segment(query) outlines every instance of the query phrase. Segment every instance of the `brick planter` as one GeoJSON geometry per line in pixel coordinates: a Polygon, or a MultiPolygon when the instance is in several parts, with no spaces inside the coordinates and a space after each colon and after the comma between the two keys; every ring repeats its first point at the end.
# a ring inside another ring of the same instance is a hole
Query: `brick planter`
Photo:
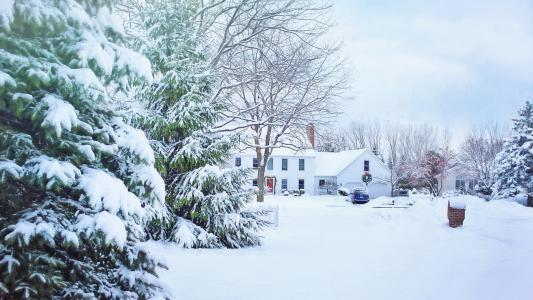
{"type": "Polygon", "coordinates": [[[455,208],[451,207],[449,201],[448,203],[448,212],[449,226],[453,228],[455,228],[463,225],[463,222],[465,218],[465,209],[455,208]]]}

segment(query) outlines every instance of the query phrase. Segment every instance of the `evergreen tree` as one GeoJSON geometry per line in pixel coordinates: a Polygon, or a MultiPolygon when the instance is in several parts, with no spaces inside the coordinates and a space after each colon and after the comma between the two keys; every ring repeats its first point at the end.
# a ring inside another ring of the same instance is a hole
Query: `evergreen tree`
{"type": "Polygon", "coordinates": [[[520,193],[524,193],[533,194],[533,104],[527,100],[524,108],[520,110],[518,118],[514,119],[513,133],[511,138],[504,143],[503,150],[497,156],[497,167],[496,172],[498,180],[497,185],[497,197],[510,197],[520,193]]]}
{"type": "Polygon", "coordinates": [[[128,125],[111,109],[115,100],[110,96],[126,92],[131,84],[151,79],[150,63],[146,58],[122,46],[125,39],[119,20],[112,15],[112,0],[9,0],[0,4],[0,190],[0,299],[36,298],[131,299],[165,296],[155,275],[156,262],[138,242],[145,240],[145,224],[151,220],[165,218],[165,184],[154,168],[154,154],[143,132],[128,125]]]}
{"type": "Polygon", "coordinates": [[[163,238],[169,238],[184,247],[228,247],[235,248],[260,244],[258,232],[265,223],[261,218],[262,211],[243,211],[245,205],[253,199],[253,191],[247,182],[250,174],[246,169],[222,168],[235,141],[237,136],[216,133],[211,129],[219,121],[224,107],[219,97],[213,92],[217,79],[206,64],[207,39],[198,28],[196,17],[201,8],[202,1],[189,1],[162,0],[148,2],[136,12],[145,33],[144,52],[151,61],[158,80],[144,89],[139,98],[148,110],[142,112],[137,119],[154,142],[154,147],[157,151],[157,167],[165,179],[168,191],[167,202],[174,215],[171,225],[160,232],[163,238]]]}

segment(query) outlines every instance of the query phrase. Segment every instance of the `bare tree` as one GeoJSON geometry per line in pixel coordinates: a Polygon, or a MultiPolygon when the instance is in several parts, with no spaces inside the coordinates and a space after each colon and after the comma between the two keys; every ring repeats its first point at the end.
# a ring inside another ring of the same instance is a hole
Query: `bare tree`
{"type": "Polygon", "coordinates": [[[220,45],[212,63],[222,76],[222,83],[219,95],[225,92],[227,97],[225,119],[217,128],[221,131],[241,131],[250,137],[243,141],[243,146],[254,149],[258,163],[257,175],[258,191],[257,201],[261,202],[264,198],[264,177],[267,162],[275,148],[301,149],[306,145],[303,141],[306,126],[310,123],[323,126],[335,113],[334,104],[341,94],[347,78],[342,62],[337,57],[338,47],[321,44],[320,39],[329,26],[324,16],[329,9],[329,5],[314,5],[312,1],[302,0],[262,1],[257,0],[251,1],[241,0],[239,4],[222,13],[225,24],[224,34],[220,36],[220,45]]]}
{"type": "Polygon", "coordinates": [[[365,137],[367,146],[374,154],[382,159],[382,128],[381,123],[377,122],[379,121],[375,121],[373,122],[369,122],[366,127],[366,133],[365,137]]]}
{"type": "Polygon", "coordinates": [[[397,187],[398,183],[402,180],[404,176],[403,167],[401,163],[401,157],[400,146],[403,128],[396,124],[387,123],[384,129],[384,140],[386,151],[388,155],[387,164],[390,172],[389,181],[391,185],[391,196],[394,196],[394,191],[397,187]]]}
{"type": "Polygon", "coordinates": [[[359,149],[366,148],[367,144],[366,133],[366,126],[362,123],[355,122],[351,122],[347,130],[346,129],[346,134],[348,145],[350,149],[359,149]]]}
{"type": "Polygon", "coordinates": [[[316,150],[322,152],[337,152],[349,149],[348,148],[348,143],[344,132],[339,132],[339,130],[334,128],[326,128],[322,130],[316,130],[317,141],[316,150]]]}
{"type": "Polygon", "coordinates": [[[506,136],[506,131],[496,124],[493,124],[473,129],[463,142],[460,149],[458,160],[460,168],[469,175],[474,177],[478,180],[477,191],[485,195],[491,195],[495,183],[497,178],[495,173],[496,163],[496,156],[502,149],[504,140],[506,136]]]}

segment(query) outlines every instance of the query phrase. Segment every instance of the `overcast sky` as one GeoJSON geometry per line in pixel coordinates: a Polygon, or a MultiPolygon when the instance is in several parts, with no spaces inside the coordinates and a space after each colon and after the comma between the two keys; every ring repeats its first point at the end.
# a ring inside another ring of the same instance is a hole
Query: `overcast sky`
{"type": "Polygon", "coordinates": [[[452,131],[462,135],[472,125],[495,121],[507,124],[527,99],[533,99],[533,0],[525,1],[503,0],[433,1],[333,0],[332,18],[336,25],[331,35],[344,43],[343,55],[348,57],[353,73],[351,93],[352,99],[342,119],[343,125],[354,119],[397,120],[401,122],[425,122],[449,127],[452,131]]]}

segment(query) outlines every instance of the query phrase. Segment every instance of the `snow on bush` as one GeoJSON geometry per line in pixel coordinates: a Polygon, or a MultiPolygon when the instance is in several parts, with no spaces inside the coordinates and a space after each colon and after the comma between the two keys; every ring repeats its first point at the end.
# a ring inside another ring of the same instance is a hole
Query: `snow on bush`
{"type": "Polygon", "coordinates": [[[1,160],[0,163],[0,182],[4,182],[6,178],[7,174],[13,178],[17,179],[21,176],[23,172],[23,168],[18,165],[14,162],[10,160],[1,160]]]}
{"type": "Polygon", "coordinates": [[[104,233],[106,243],[109,244],[115,243],[118,247],[122,248],[126,242],[127,236],[127,232],[123,223],[121,219],[115,215],[111,214],[107,211],[103,211],[99,213],[94,216],[95,224],[95,229],[104,233]]]}
{"type": "Polygon", "coordinates": [[[80,145],[78,146],[78,150],[87,160],[91,161],[94,161],[96,158],[91,146],[89,145],[80,145]]]}
{"type": "Polygon", "coordinates": [[[165,182],[159,173],[153,166],[141,165],[137,165],[132,169],[133,173],[131,177],[132,182],[138,183],[136,191],[138,195],[146,195],[151,200],[151,204],[147,209],[148,217],[154,217],[158,219],[166,219],[168,216],[168,212],[165,206],[165,196],[166,198],[165,182]],[[148,190],[144,187],[148,187],[148,190]]]}
{"type": "Polygon", "coordinates": [[[7,85],[14,86],[12,87],[16,86],[16,83],[14,79],[8,74],[4,72],[0,71],[0,87],[7,85]]]}
{"type": "Polygon", "coordinates": [[[119,67],[125,68],[141,77],[150,82],[153,80],[152,74],[152,70],[150,61],[144,56],[143,56],[138,53],[126,48],[120,47],[116,47],[117,60],[116,63],[119,67]]]}
{"type": "Polygon", "coordinates": [[[21,221],[8,227],[8,228],[12,230],[9,234],[5,236],[5,240],[8,241],[14,241],[18,236],[23,242],[23,244],[27,245],[29,244],[31,239],[35,234],[36,225],[27,221],[23,220],[21,221]]]}
{"type": "Polygon", "coordinates": [[[102,84],[91,69],[87,68],[83,68],[73,69],[61,66],[57,68],[57,75],[65,81],[65,82],[69,82],[73,81],[82,86],[86,88],[90,88],[93,93],[91,100],[96,100],[98,95],[105,90],[104,86],[102,84]]]}
{"type": "Polygon", "coordinates": [[[5,236],[5,240],[11,243],[13,243],[19,238],[23,245],[29,245],[31,241],[35,236],[39,236],[43,238],[46,243],[51,246],[55,246],[54,238],[56,234],[56,231],[52,223],[44,222],[40,222],[37,224],[32,223],[25,220],[22,220],[15,224],[7,227],[12,230],[9,234],[5,236]]]}
{"type": "Polygon", "coordinates": [[[43,184],[46,183],[46,189],[52,189],[55,185],[70,186],[74,184],[77,176],[81,174],[79,169],[71,163],[65,161],[61,161],[44,155],[30,159],[27,161],[24,167],[26,175],[36,176],[43,184]]]}
{"type": "Polygon", "coordinates": [[[17,266],[16,267],[20,266],[20,262],[15,258],[11,255],[5,255],[0,261],[0,265],[5,265],[7,269],[8,273],[11,273],[13,269],[13,266],[17,266]]]}
{"type": "Polygon", "coordinates": [[[132,215],[143,217],[144,211],[138,198],[134,194],[129,191],[121,180],[101,170],[88,168],[84,168],[83,173],[79,181],[78,187],[83,190],[85,194],[82,198],[87,198],[89,206],[94,209],[99,210],[104,209],[113,214],[117,214],[120,211],[125,218],[132,215]]]}
{"type": "Polygon", "coordinates": [[[63,244],[66,245],[70,245],[75,248],[78,248],[79,246],[79,240],[78,236],[73,232],[68,230],[64,230],[61,232],[61,236],[63,239],[63,244]]]}
{"type": "Polygon", "coordinates": [[[96,18],[97,22],[98,22],[102,28],[106,28],[110,29],[119,34],[124,34],[124,29],[122,25],[122,21],[119,16],[116,15],[112,13],[111,12],[108,7],[102,7],[98,12],[96,18]]]}
{"type": "Polygon", "coordinates": [[[44,127],[50,127],[54,129],[57,136],[61,136],[62,130],[63,129],[70,131],[74,125],[74,127],[78,125],[78,119],[76,111],[73,106],[69,103],[62,100],[51,94],[47,94],[42,100],[48,108],[45,114],[45,117],[41,125],[44,127]]]}
{"type": "Polygon", "coordinates": [[[77,44],[75,50],[79,58],[79,66],[86,68],[90,67],[90,62],[94,61],[101,70],[106,74],[110,74],[113,68],[114,56],[113,52],[107,49],[103,49],[96,39],[91,32],[84,32],[82,36],[82,41],[77,44]]]}
{"type": "Polygon", "coordinates": [[[147,164],[151,165],[155,163],[155,158],[154,153],[147,138],[145,134],[142,130],[134,128],[130,126],[125,124],[120,118],[115,118],[114,121],[119,128],[115,131],[117,135],[117,145],[121,148],[125,149],[132,153],[136,155],[147,164]]]}
{"type": "Polygon", "coordinates": [[[178,219],[173,230],[173,234],[172,239],[181,247],[186,248],[190,248],[207,247],[211,245],[215,245],[220,244],[216,236],[208,232],[204,229],[196,225],[190,221],[184,218],[178,217],[178,219]]]}
{"type": "Polygon", "coordinates": [[[99,232],[103,233],[105,243],[108,245],[115,245],[121,248],[124,246],[127,239],[127,233],[123,221],[117,216],[106,211],[102,211],[92,216],[82,214],[78,216],[78,221],[75,226],[76,231],[79,233],[84,233],[89,236],[99,232]]]}

